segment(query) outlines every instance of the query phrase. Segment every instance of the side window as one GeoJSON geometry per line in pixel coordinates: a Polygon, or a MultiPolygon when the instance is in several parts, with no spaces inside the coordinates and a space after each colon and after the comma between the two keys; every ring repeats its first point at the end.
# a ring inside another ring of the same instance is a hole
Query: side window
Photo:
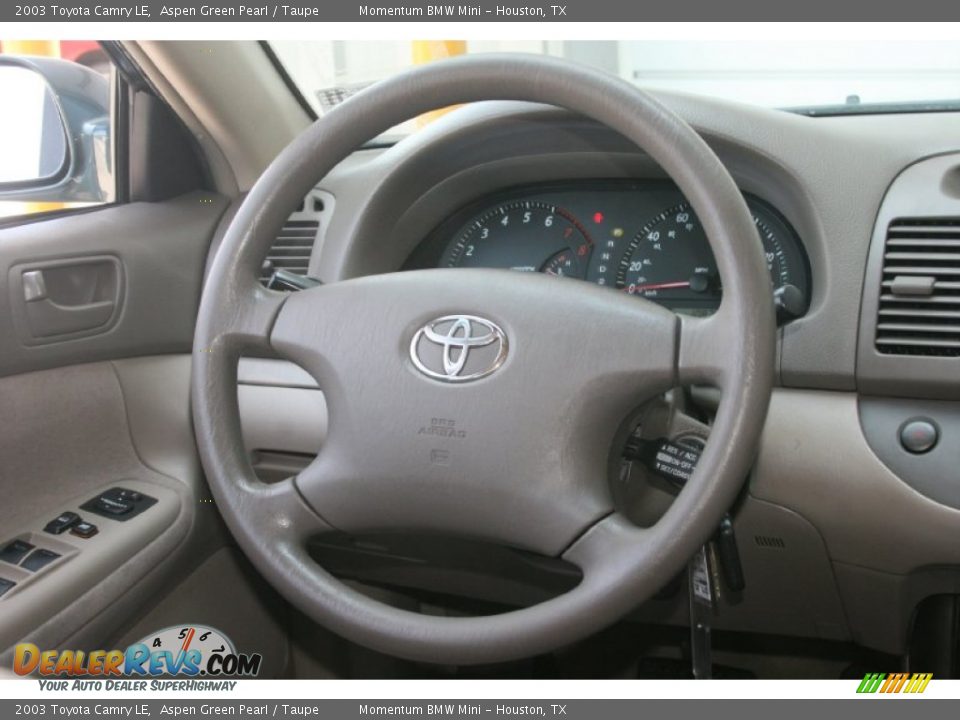
{"type": "Polygon", "coordinates": [[[7,41],[0,36],[0,187],[0,222],[11,217],[94,206],[114,202],[117,198],[116,175],[116,142],[114,117],[116,72],[106,52],[97,41],[7,41]]]}

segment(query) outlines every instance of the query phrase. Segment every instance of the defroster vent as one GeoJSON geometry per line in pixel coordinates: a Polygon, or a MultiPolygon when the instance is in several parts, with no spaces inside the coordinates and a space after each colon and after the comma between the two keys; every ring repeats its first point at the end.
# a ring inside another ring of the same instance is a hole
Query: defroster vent
{"type": "Polygon", "coordinates": [[[875,344],[879,353],[901,355],[960,356],[960,218],[905,218],[895,220],[889,225],[885,244],[875,344]]]}

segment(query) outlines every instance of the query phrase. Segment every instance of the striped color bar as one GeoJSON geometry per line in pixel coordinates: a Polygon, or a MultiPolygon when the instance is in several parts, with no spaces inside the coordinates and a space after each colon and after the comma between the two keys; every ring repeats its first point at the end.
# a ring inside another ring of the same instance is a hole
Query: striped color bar
{"type": "Polygon", "coordinates": [[[856,692],[865,694],[880,693],[905,693],[916,694],[923,693],[932,678],[932,673],[894,673],[890,674],[880,673],[867,673],[858,687],[856,692]]]}

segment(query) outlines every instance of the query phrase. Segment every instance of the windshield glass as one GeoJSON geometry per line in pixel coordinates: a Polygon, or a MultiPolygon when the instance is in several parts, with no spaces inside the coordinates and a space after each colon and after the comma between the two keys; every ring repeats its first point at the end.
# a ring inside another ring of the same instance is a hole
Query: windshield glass
{"type": "MultiPolygon", "coordinates": [[[[827,114],[960,109],[960,42],[891,42],[886,40],[873,42],[665,41],[279,41],[271,43],[272,49],[308,103],[318,115],[367,85],[410,66],[457,54],[508,51],[557,56],[603,69],[646,89],[665,89],[718,97],[769,107],[790,109],[811,114],[827,114]]],[[[411,122],[403,130],[416,128],[411,122]]]]}

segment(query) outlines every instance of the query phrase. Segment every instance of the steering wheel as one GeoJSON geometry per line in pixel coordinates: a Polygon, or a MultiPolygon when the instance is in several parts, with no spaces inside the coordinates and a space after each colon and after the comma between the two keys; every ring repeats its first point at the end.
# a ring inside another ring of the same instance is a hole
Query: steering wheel
{"type": "Polygon", "coordinates": [[[256,183],[232,222],[213,262],[201,300],[193,354],[193,411],[199,452],[218,508],[243,551],[269,582],[315,621],[360,644],[407,659],[452,664],[495,662],[541,654],[582,638],[618,620],[665,585],[709,537],[739,490],[755,455],[773,384],[775,324],[769,277],[758,234],[740,191],[711,149],[685,122],[652,97],[605,73],[537,56],[489,55],[453,59],[408,71],[360,93],[313,123],[278,156],[256,183]],[[705,229],[724,283],[720,308],[708,318],[680,317],[648,301],[583,282],[505,270],[437,269],[360,277],[289,294],[266,290],[257,282],[261,261],[293,206],[352,149],[411,117],[440,107],[483,100],[523,100],[565,107],[617,130],[657,161],[686,195],[705,229]],[[306,548],[309,538],[333,530],[349,533],[412,531],[469,537],[564,559],[580,568],[582,580],[571,590],[532,607],[481,617],[429,617],[385,605],[345,585],[313,562],[306,548]],[[607,478],[615,434],[631,411],[669,388],[694,382],[720,387],[722,400],[708,442],[693,476],[660,520],[650,528],[637,528],[615,510],[607,478]],[[297,476],[273,485],[257,481],[242,443],[237,400],[238,356],[268,349],[310,371],[326,395],[329,432],[319,456],[297,476]]]}

